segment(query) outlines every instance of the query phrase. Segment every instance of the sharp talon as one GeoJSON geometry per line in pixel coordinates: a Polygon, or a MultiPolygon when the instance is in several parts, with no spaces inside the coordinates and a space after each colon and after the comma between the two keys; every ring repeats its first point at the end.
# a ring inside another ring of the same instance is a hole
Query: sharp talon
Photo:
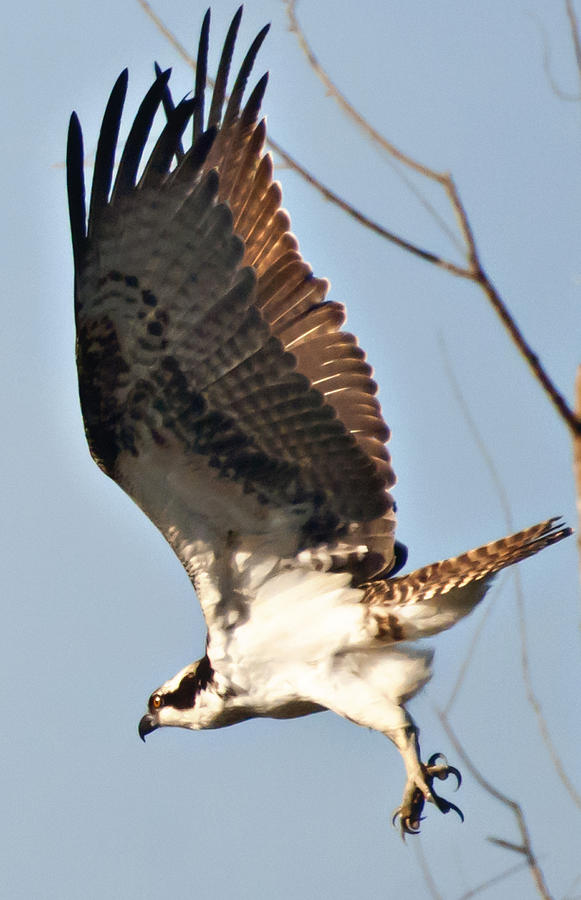
{"type": "Polygon", "coordinates": [[[407,820],[402,820],[401,827],[402,834],[402,838],[405,842],[405,835],[418,835],[420,832],[420,823],[421,819],[413,822],[407,820]]]}
{"type": "Polygon", "coordinates": [[[408,833],[414,835],[420,833],[420,822],[424,820],[421,815],[426,801],[432,802],[444,815],[453,810],[463,823],[464,815],[458,806],[444,798],[440,797],[434,788],[434,779],[445,780],[452,774],[457,782],[455,790],[459,788],[462,782],[461,774],[457,768],[449,765],[445,756],[440,753],[435,753],[430,757],[425,765],[420,763],[420,769],[416,775],[409,776],[404,793],[402,803],[393,814],[392,823],[395,827],[399,819],[399,825],[403,840],[408,833]]]}
{"type": "Polygon", "coordinates": [[[460,808],[456,805],[450,802],[449,801],[449,805],[452,811],[454,811],[459,817],[462,823],[464,822],[464,816],[460,808]]]}
{"type": "Polygon", "coordinates": [[[438,760],[441,760],[441,764],[448,767],[447,759],[444,754],[438,752],[431,755],[427,762],[427,766],[430,767],[436,765],[438,760]]]}
{"type": "Polygon", "coordinates": [[[454,776],[457,780],[457,784],[455,790],[458,790],[462,783],[462,777],[460,771],[455,767],[448,767],[448,773],[454,776]]]}
{"type": "Polygon", "coordinates": [[[432,788],[432,793],[435,803],[440,811],[445,814],[451,811],[453,811],[457,813],[462,822],[464,822],[464,816],[460,808],[455,804],[438,795],[432,788]]]}
{"type": "Polygon", "coordinates": [[[439,798],[441,802],[441,807],[439,804],[439,810],[445,814],[453,810],[459,817],[462,822],[464,822],[464,816],[460,808],[452,802],[439,798]]]}
{"type": "Polygon", "coordinates": [[[398,807],[395,811],[392,817],[392,826],[397,828],[397,820],[399,819],[399,825],[401,832],[402,839],[405,841],[405,834],[415,835],[420,833],[420,823],[426,817],[419,816],[411,820],[410,816],[403,816],[401,812],[401,807],[398,807]]]}

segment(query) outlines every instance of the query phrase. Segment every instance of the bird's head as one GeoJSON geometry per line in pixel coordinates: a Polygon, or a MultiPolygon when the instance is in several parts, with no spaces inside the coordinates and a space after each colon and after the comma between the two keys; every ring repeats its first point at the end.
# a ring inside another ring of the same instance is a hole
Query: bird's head
{"type": "Polygon", "coordinates": [[[174,726],[195,729],[205,727],[199,719],[197,699],[211,685],[214,672],[207,656],[200,660],[187,666],[153,692],[148,700],[148,711],[141,719],[138,728],[139,735],[144,742],[147,735],[162,726],[174,726]]]}

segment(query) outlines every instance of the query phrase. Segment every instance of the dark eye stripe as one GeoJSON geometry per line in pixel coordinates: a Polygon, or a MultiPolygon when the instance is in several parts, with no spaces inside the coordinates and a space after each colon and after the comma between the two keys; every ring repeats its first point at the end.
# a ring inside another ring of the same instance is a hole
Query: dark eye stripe
{"type": "Polygon", "coordinates": [[[207,655],[199,662],[195,671],[187,673],[182,679],[177,689],[167,694],[163,699],[164,705],[172,706],[178,709],[187,709],[194,706],[196,697],[212,680],[214,672],[207,655]]]}

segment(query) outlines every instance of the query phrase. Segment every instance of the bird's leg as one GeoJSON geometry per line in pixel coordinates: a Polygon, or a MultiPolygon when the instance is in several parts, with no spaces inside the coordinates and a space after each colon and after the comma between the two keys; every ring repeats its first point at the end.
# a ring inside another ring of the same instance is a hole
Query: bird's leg
{"type": "Polygon", "coordinates": [[[401,804],[394,814],[393,822],[399,819],[402,836],[419,833],[422,810],[426,801],[434,803],[443,814],[454,810],[463,821],[463,814],[457,806],[441,797],[434,791],[433,782],[435,778],[444,780],[451,774],[457,778],[457,788],[461,783],[461,776],[457,769],[448,765],[446,758],[440,754],[433,754],[425,765],[421,762],[418,736],[420,732],[409,717],[406,726],[388,735],[398,748],[403,758],[406,769],[407,779],[401,804]]]}

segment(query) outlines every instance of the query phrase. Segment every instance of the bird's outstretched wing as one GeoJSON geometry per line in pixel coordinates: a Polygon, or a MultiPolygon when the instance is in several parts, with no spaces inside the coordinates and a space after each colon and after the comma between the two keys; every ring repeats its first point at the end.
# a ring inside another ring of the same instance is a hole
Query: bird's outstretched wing
{"type": "Polygon", "coordinates": [[[316,277],[300,255],[269,156],[264,154],[265,125],[258,115],[268,76],[261,77],[244,106],[241,97],[266,29],[261,30],[247,54],[227,100],[226,86],[241,10],[228,31],[207,119],[204,111],[209,25],[208,13],[201,31],[195,96],[174,106],[168,86],[169,72],[160,72],[138,110],[117,166],[115,160],[128,72],[119,77],[107,104],[98,144],[88,215],[86,211],[81,128],[75,114],[71,117],[67,158],[69,200],[74,252],[78,366],[81,402],[89,446],[97,464],[135,500],[165,535],[196,583],[208,554],[216,556],[230,545],[246,551],[270,540],[283,552],[326,553],[334,568],[348,568],[358,583],[395,568],[393,500],[387,491],[395,481],[385,443],[389,433],[381,414],[371,370],[354,336],[340,330],[345,317],[342,305],[324,300],[329,283],[316,277]],[[167,119],[143,167],[142,160],[156,115],[163,105],[167,119]],[[191,126],[192,144],[184,150],[182,140],[191,126]]]}

